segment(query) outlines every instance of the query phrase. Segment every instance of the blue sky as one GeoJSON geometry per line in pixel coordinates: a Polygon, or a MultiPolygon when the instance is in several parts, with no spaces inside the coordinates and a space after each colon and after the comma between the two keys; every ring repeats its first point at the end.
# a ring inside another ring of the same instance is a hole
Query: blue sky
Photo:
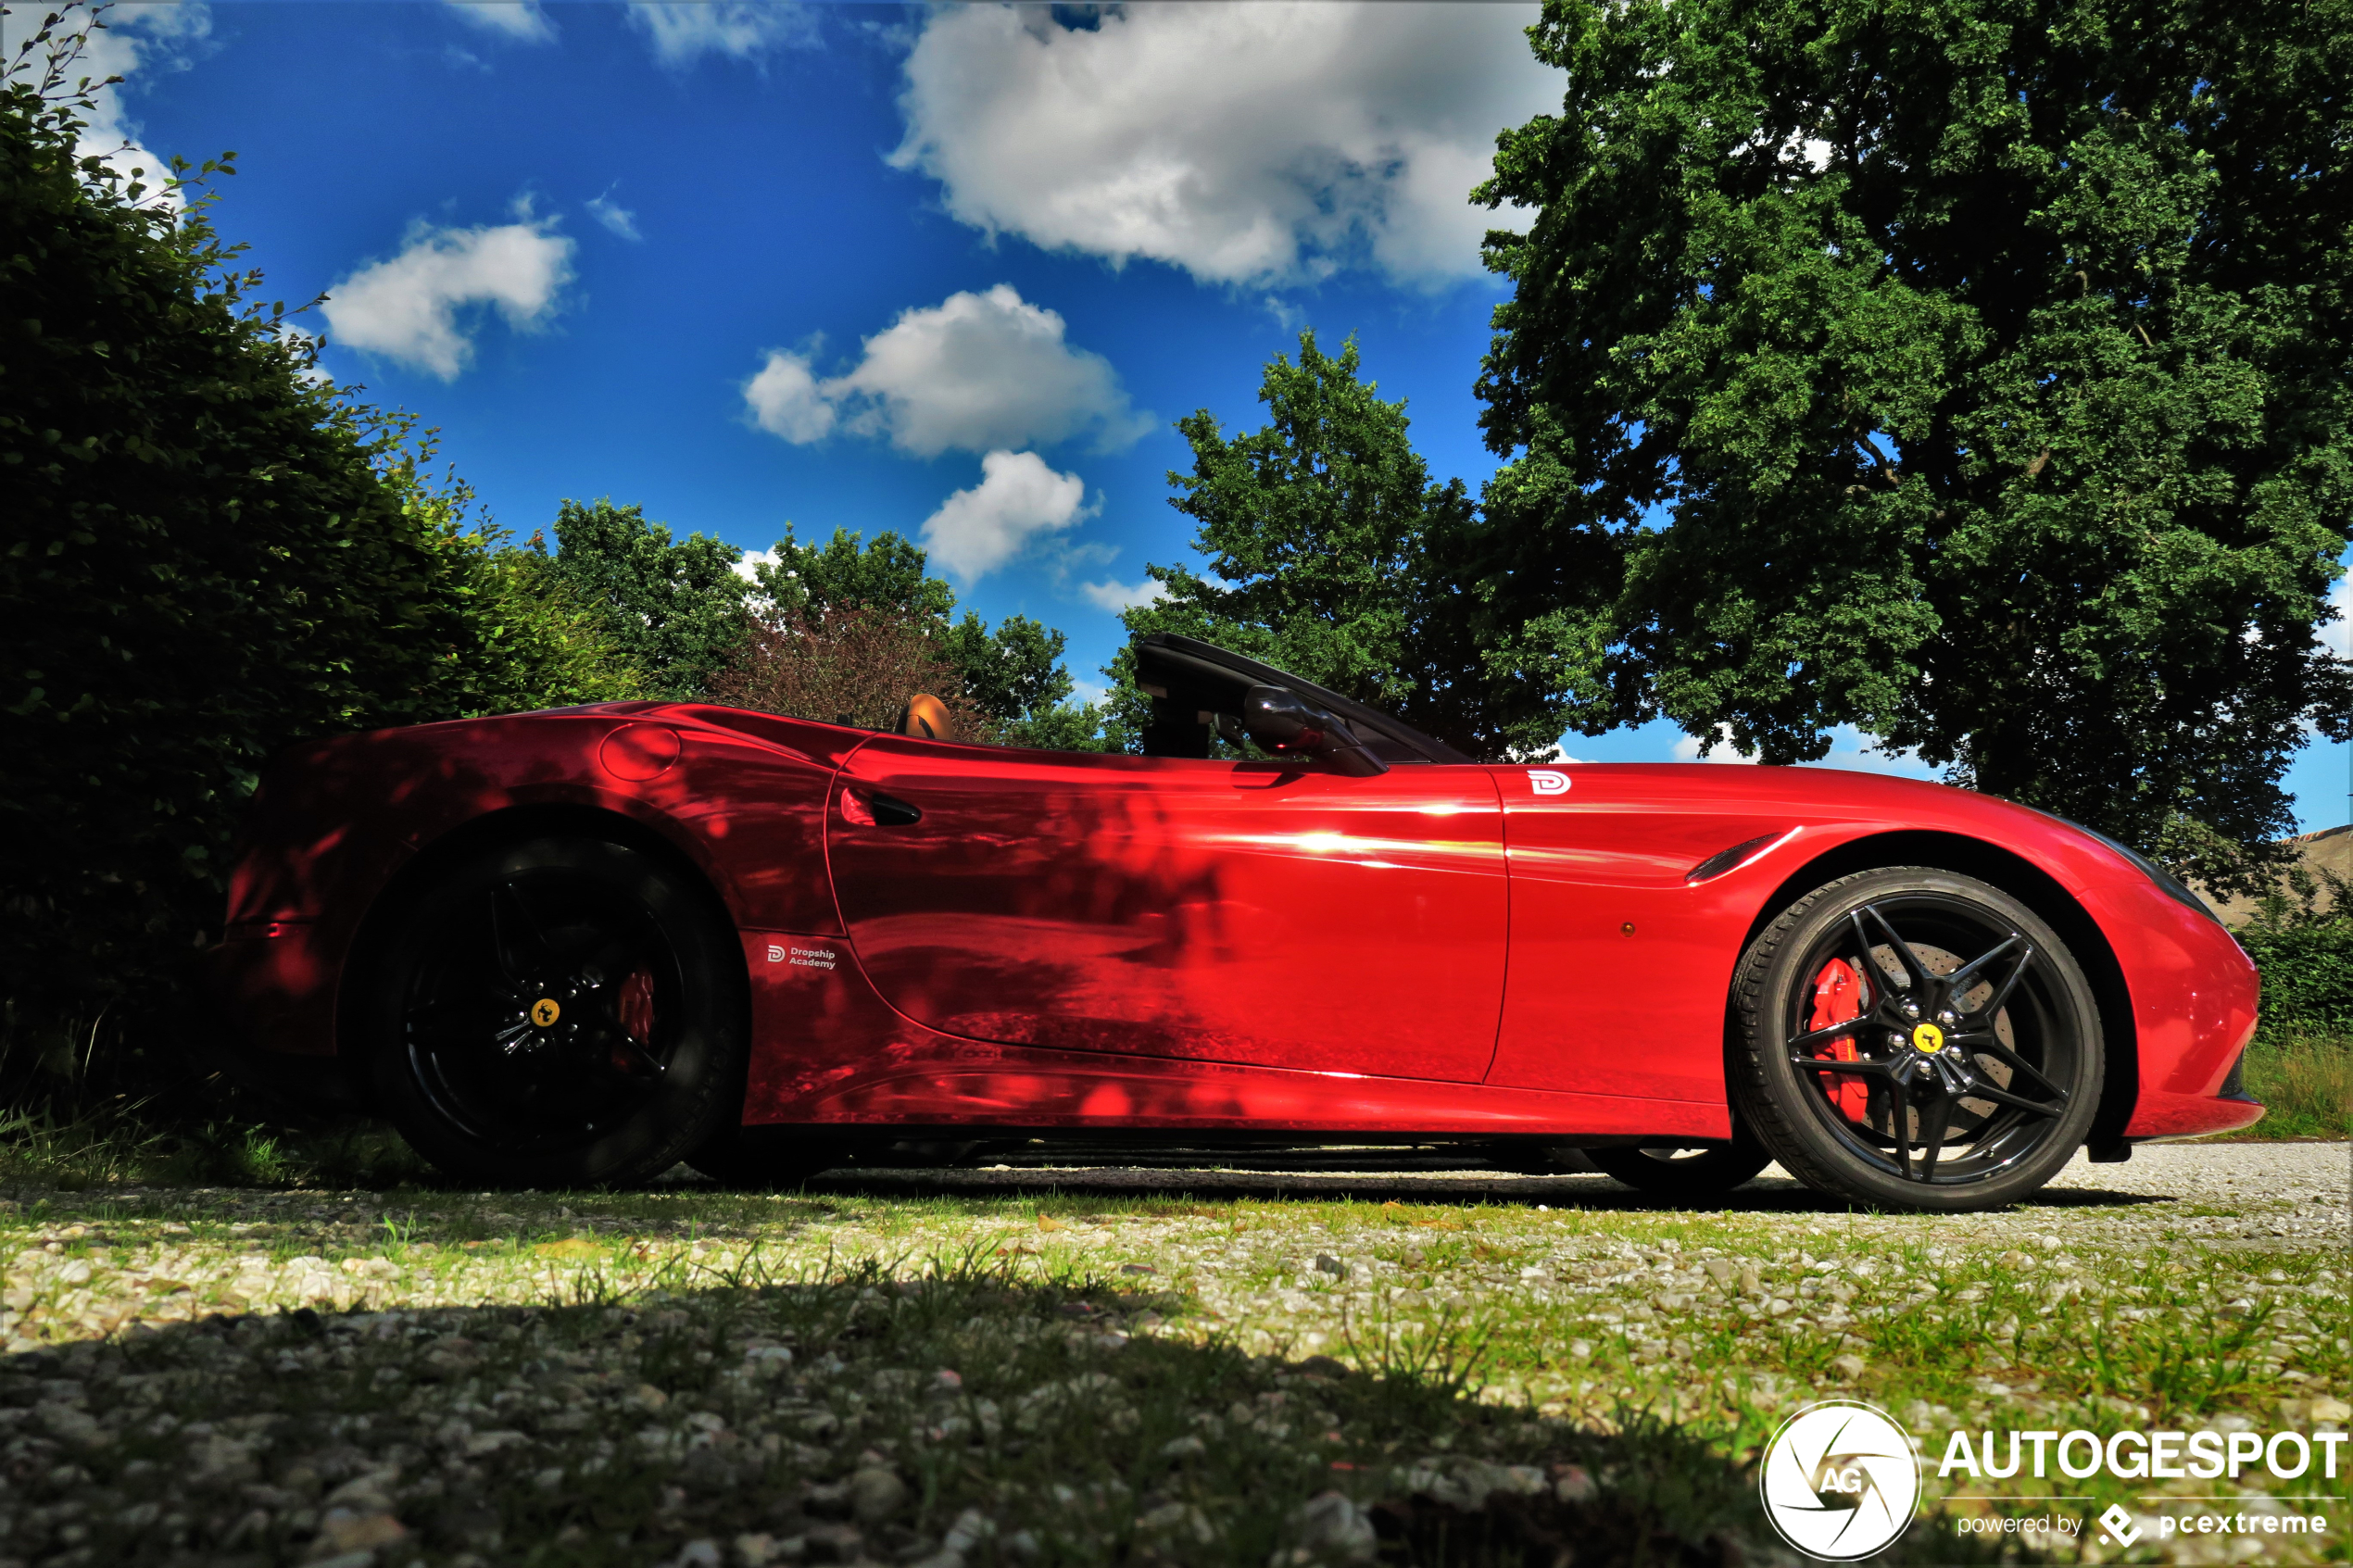
{"type": "MultiPolygon", "coordinates": [[[[1164,475],[1189,459],[1169,421],[1200,407],[1250,428],[1261,366],[1309,326],[1330,346],[1353,332],[1383,394],[1408,397],[1416,442],[1437,473],[1478,483],[1491,471],[1470,391],[1498,288],[1476,265],[1482,214],[1465,203],[1501,128],[1558,103],[1560,82],[1520,37],[1533,6],[1139,6],[1086,27],[995,6],[367,3],[120,6],[94,63],[124,76],[98,132],[192,159],[237,151],[218,218],[282,298],[334,297],[304,320],[326,334],[329,371],[422,417],[500,524],[528,535],[567,497],[642,503],[650,516],[758,551],[782,535],[892,530],[925,541],[967,605],[991,619],[1022,611],[1068,633],[1073,674],[1092,680],[1123,637],[1114,611],[1144,583],[1144,563],[1191,559],[1164,475]]],[[[2347,747],[2308,748],[2291,779],[2307,829],[2347,821],[2347,747]]],[[[1680,734],[1657,725],[1568,745],[1579,759],[1664,759],[1680,734]]],[[[1833,762],[1885,767],[1843,735],[1833,762]]]]}

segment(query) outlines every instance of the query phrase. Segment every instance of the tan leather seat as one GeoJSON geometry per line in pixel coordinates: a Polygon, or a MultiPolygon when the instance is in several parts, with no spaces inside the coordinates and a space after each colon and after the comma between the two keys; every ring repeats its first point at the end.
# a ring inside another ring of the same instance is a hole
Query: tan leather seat
{"type": "Polygon", "coordinates": [[[910,737],[953,741],[960,738],[946,705],[937,696],[919,692],[912,697],[900,716],[898,728],[900,734],[910,737]]]}

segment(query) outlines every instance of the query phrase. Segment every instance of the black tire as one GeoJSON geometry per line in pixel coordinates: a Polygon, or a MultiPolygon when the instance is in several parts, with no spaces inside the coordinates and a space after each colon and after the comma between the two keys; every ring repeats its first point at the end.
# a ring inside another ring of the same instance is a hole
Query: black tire
{"type": "Polygon", "coordinates": [[[1981,880],[1940,870],[1902,866],[1853,874],[1810,893],[1775,919],[1750,947],[1734,979],[1736,1105],[1759,1143],[1797,1178],[1815,1189],[1877,1207],[1951,1212],[1993,1208],[2019,1200],[2048,1182],[2081,1146],[2097,1108],[2104,1076],[2104,1044],[2096,1003],[2080,967],[2054,930],[2021,902],[1981,880]]]}
{"type": "Polygon", "coordinates": [[[1732,1141],[1704,1146],[1667,1144],[1588,1148],[1584,1155],[1600,1170],[1620,1183],[1645,1193],[1680,1198],[1705,1198],[1724,1194],[1751,1180],[1773,1162],[1773,1156],[1737,1124],[1732,1141]]]}
{"type": "Polygon", "coordinates": [[[635,1185],[669,1168],[739,1113],[748,1050],[746,985],[736,933],[705,887],[646,853],[597,838],[547,837],[480,851],[448,867],[396,909],[373,940],[363,985],[366,1066],[375,1102],[419,1152],[448,1175],[490,1185],[554,1188],[635,1185]]]}

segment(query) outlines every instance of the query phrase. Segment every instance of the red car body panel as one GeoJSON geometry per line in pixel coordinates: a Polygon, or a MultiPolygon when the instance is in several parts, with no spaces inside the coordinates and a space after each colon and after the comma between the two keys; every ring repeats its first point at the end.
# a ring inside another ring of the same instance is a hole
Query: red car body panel
{"type": "Polygon", "coordinates": [[[2137,1075],[2126,1137],[2178,1136],[2245,1126],[2260,1108],[2218,1091],[2255,1025],[2255,972],[2222,926],[2177,902],[2097,838],[2042,814],[1947,786],[1831,771],[1696,765],[1400,766],[1371,779],[1271,763],[1052,753],[921,741],[701,705],[638,702],[342,736],[296,748],[270,770],[233,875],[225,938],[212,952],[218,991],[251,1047],[290,1058],[335,1055],[338,988],[371,912],[420,855],[529,811],[622,819],[658,837],[707,880],[743,935],[754,1029],[746,1122],[1434,1135],[1728,1136],[1723,1057],[1726,992],[1744,944],[1824,855],[1880,834],[1933,834],[2034,866],[2079,906],[2112,954],[2130,1017],[2109,1021],[2137,1075]],[[1698,861],[1759,838],[1766,845],[1730,872],[1692,884],[1698,861]],[[921,822],[893,827],[862,808],[877,795],[919,808],[921,822]]]}
{"type": "Polygon", "coordinates": [[[834,812],[827,854],[849,937],[867,977],[898,1011],[949,1034],[1001,1043],[1466,1083],[1481,1081],[1492,1058],[1504,988],[1508,906],[1500,808],[1492,782],[1478,768],[1401,767],[1375,778],[1351,778],[1273,763],[1029,752],[881,737],[852,754],[843,778],[920,804],[925,818],[912,826],[859,825],[834,812]]]}

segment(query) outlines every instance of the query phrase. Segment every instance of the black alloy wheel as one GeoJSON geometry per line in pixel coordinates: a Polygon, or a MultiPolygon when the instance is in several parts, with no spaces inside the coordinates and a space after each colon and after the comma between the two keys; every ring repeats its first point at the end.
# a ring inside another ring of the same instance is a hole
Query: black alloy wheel
{"type": "Polygon", "coordinates": [[[2090,985],[2063,942],[2031,909],[1988,883],[1931,868],[1891,868],[1851,875],[1809,894],[1776,919],[1751,947],[1735,981],[1740,1109],[1762,1146],[1808,1186],[1879,1207],[1955,1211],[2001,1206],[2038,1189],[2068,1161],[2089,1130],[2104,1080],[2103,1034],[2090,985]]]}
{"type": "Polygon", "coordinates": [[[734,930],[705,888],[641,851],[597,839],[545,838],[479,853],[448,869],[394,915],[370,973],[370,1076],[378,1102],[412,1145],[444,1172],[472,1182],[549,1187],[633,1185],[665,1170],[739,1113],[748,1047],[742,961],[734,930]]]}
{"type": "Polygon", "coordinates": [[[1705,1198],[1728,1192],[1751,1180],[1773,1162],[1773,1156],[1736,1123],[1731,1141],[1702,1145],[1654,1144],[1588,1148],[1585,1156],[1600,1170],[1624,1185],[1646,1193],[1667,1197],[1705,1198]]]}

